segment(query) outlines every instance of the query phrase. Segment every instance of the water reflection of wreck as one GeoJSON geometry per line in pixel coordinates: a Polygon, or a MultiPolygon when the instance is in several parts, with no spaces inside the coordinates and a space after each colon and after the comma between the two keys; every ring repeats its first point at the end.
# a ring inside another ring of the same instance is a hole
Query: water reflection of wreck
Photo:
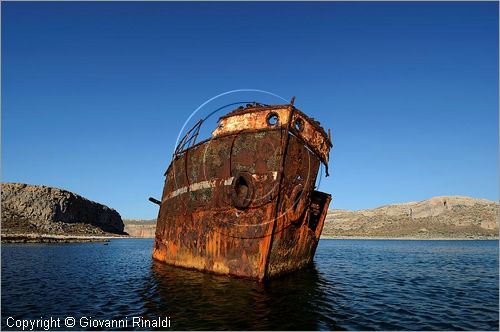
{"type": "Polygon", "coordinates": [[[151,267],[151,273],[140,294],[145,310],[141,313],[145,318],[172,317],[172,328],[176,330],[266,330],[270,331],[291,330],[315,331],[322,330],[336,330],[340,328],[334,319],[339,316],[337,298],[343,299],[343,294],[337,291],[333,283],[318,272],[313,265],[298,272],[266,283],[257,283],[237,278],[229,278],[176,268],[154,261],[151,267]]]}
{"type": "Polygon", "coordinates": [[[287,105],[274,105],[248,104],[233,111],[219,119],[219,124],[209,139],[196,143],[202,121],[198,122],[179,143],[167,171],[158,217],[153,257],[168,264],[223,274],[227,274],[261,280],[275,277],[303,267],[311,263],[320,237],[331,196],[325,193],[314,190],[320,164],[324,164],[328,176],[328,162],[331,140],[319,123],[294,107],[293,101],[287,105]]]}

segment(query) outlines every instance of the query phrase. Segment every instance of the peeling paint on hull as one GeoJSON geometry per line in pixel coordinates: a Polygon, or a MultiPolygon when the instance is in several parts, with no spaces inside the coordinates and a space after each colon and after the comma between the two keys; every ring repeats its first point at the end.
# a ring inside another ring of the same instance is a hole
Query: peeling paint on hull
{"type": "Polygon", "coordinates": [[[236,110],[221,118],[211,138],[184,149],[178,149],[166,173],[155,237],[153,257],[168,264],[210,272],[260,280],[276,277],[304,267],[312,262],[323,226],[331,195],[313,190],[321,161],[328,165],[328,156],[331,145],[330,139],[316,121],[308,117],[291,105],[265,106],[256,105],[236,110]]]}

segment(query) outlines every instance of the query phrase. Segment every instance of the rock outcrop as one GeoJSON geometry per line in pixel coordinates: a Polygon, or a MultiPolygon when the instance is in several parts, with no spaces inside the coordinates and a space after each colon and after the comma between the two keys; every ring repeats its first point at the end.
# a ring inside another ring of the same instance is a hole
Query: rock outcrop
{"type": "Polygon", "coordinates": [[[50,234],[94,234],[105,233],[124,234],[124,224],[118,212],[102,204],[91,201],[83,197],[65,190],[44,186],[30,185],[19,183],[2,183],[1,192],[2,233],[27,233],[50,234]]]}
{"type": "Polygon", "coordinates": [[[322,235],[331,236],[380,237],[444,238],[481,238],[498,237],[499,228],[498,224],[499,204],[492,201],[461,196],[441,196],[422,201],[388,205],[373,209],[355,211],[343,210],[332,210],[328,213],[322,235]]]}

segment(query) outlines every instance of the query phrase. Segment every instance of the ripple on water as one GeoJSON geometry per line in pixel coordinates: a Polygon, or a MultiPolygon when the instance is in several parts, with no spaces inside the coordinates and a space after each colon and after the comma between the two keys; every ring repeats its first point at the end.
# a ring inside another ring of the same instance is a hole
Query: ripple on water
{"type": "Polygon", "coordinates": [[[30,318],[53,316],[86,316],[100,319],[139,316],[151,318],[169,315],[174,329],[217,330],[223,329],[306,330],[498,330],[498,241],[384,241],[320,240],[314,267],[262,285],[251,281],[170,267],[151,260],[152,240],[116,239],[104,247],[102,243],[41,245],[2,245],[2,329],[7,317],[30,318]]]}

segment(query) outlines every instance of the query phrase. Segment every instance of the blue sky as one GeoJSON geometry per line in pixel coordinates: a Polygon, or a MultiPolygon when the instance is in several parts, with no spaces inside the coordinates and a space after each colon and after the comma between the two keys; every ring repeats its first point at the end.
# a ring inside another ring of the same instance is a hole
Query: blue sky
{"type": "MultiPolygon", "coordinates": [[[[437,195],[464,195],[498,200],[498,4],[490,2],[474,3],[391,3],[124,3],[10,3],[2,2],[2,181],[42,184],[67,189],[114,208],[125,218],[155,218],[157,206],[146,201],[149,196],[160,197],[166,170],[178,132],[193,110],[208,99],[229,90],[249,88],[270,91],[287,99],[296,95],[296,106],[332,130],[335,147],[331,152],[331,176],[322,180],[320,189],[333,194],[332,208],[363,209],[391,203],[425,199],[437,195]]],[[[209,104],[195,119],[228,102],[251,99],[271,103],[280,102],[272,96],[258,93],[241,93],[221,98],[209,104]]]]}

